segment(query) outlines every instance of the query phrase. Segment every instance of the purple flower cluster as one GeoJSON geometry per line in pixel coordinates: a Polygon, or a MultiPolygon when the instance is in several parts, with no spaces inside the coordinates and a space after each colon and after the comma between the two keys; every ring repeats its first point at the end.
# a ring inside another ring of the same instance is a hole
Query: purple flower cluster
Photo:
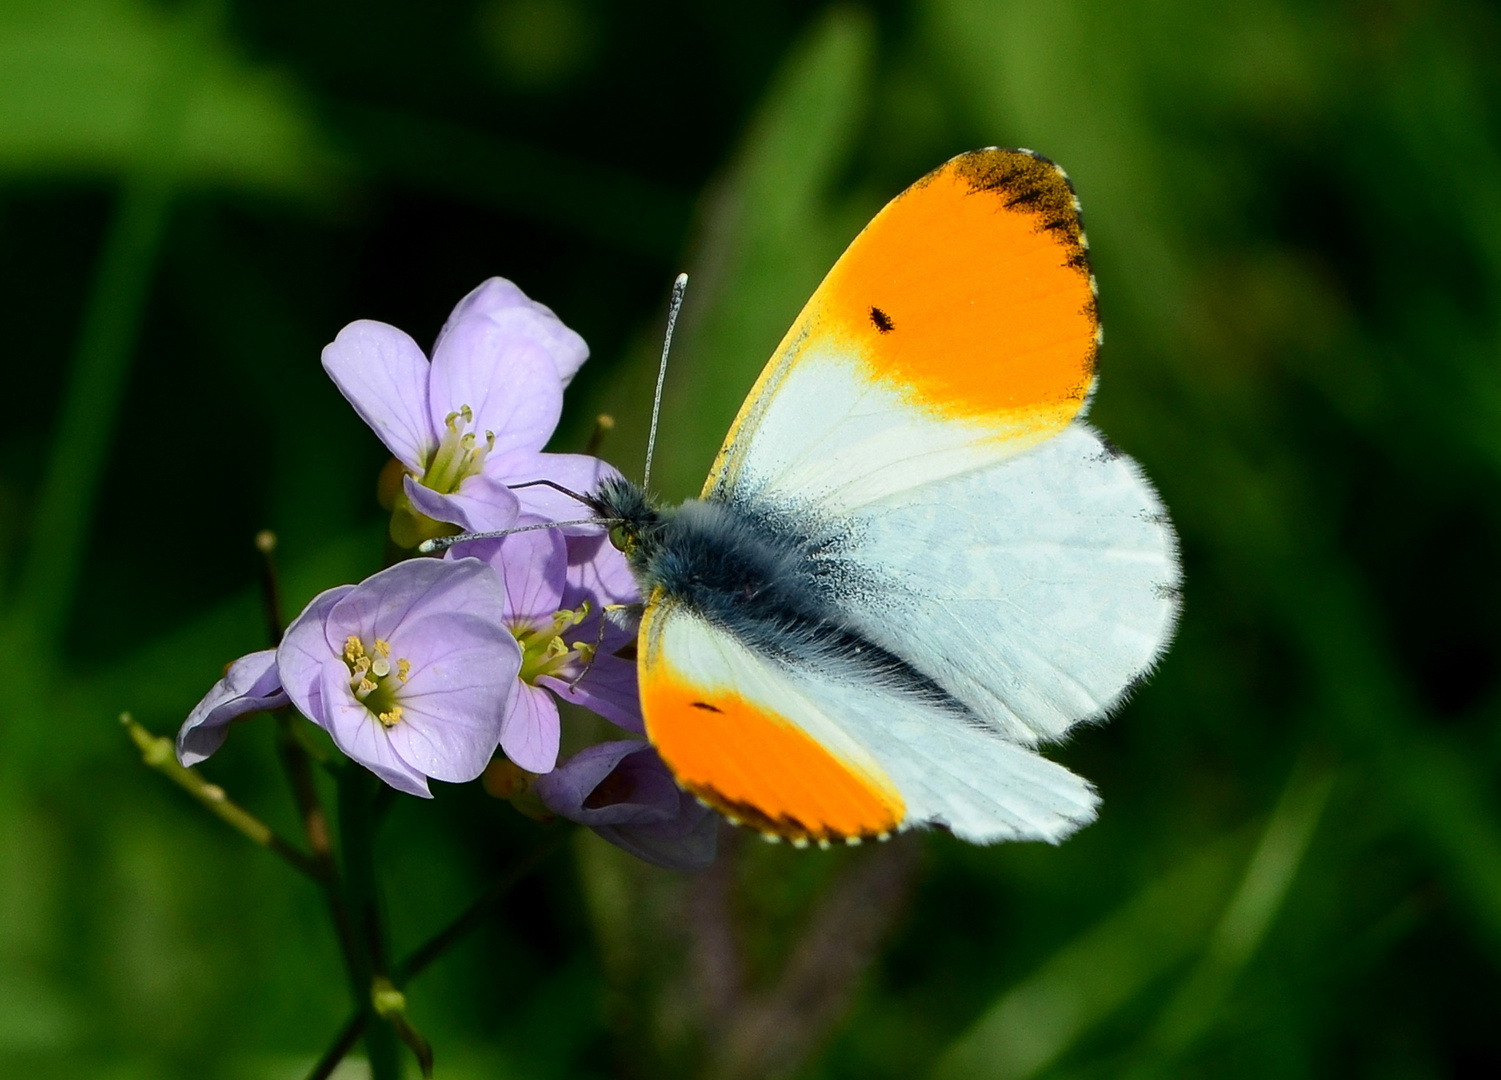
{"type": "MultiPolygon", "coordinates": [[[[178,757],[189,766],[219,750],[233,720],[255,712],[291,706],[327,732],[340,751],[400,791],[430,797],[429,779],[461,783],[479,777],[499,749],[518,768],[538,776],[534,790],[553,813],[583,823],[617,845],[658,865],[687,868],[705,865],[714,858],[714,819],[678,787],[656,753],[640,738],[601,743],[559,765],[559,698],[583,706],[632,733],[643,732],[634,662],[617,655],[634,636],[609,614],[640,599],[623,557],[598,527],[575,525],[456,545],[442,559],[410,557],[357,584],[333,588],[317,596],[288,628],[279,647],[236,660],[189,716],[177,736],[178,757]]],[[[361,321],[346,326],[323,352],[324,369],[393,455],[401,480],[392,500],[391,538],[408,551],[430,537],[579,518],[581,507],[554,488],[526,483],[546,479],[574,491],[590,492],[614,470],[593,456],[543,453],[561,414],[563,389],[589,354],[583,339],[511,283],[496,277],[462,299],[439,334],[430,362],[410,336],[384,323],[361,321]]]]}

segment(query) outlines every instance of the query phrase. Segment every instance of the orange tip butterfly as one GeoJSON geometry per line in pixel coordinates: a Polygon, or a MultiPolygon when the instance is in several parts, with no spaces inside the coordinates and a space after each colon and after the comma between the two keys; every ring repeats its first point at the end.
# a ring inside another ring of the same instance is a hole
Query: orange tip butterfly
{"type": "Polygon", "coordinates": [[[659,509],[636,484],[613,480],[585,500],[613,529],[646,597],[638,639],[641,702],[648,736],[684,788],[731,819],[797,845],[853,843],[917,826],[942,826],[967,841],[1060,840],[1094,818],[1099,800],[1091,784],[1037,752],[1083,721],[1103,719],[1156,663],[1175,627],[1182,579],[1174,533],[1161,502],[1138,466],[1083,420],[1095,383],[1100,328],[1079,203],[1063,170],[1032,151],[990,148],[956,156],[888,203],[833,266],[764,369],[733,424],[699,499],[659,509]]]}
{"type": "Polygon", "coordinates": [[[1095,383],[1100,328],[1079,203],[1063,170],[1028,150],[985,149],[955,157],[891,201],[850,245],[802,311],[743,404],[698,500],[660,510],[632,483],[610,482],[595,496],[647,597],[637,647],[647,735],[685,788],[732,819],[795,844],[853,842],[920,825],[941,825],[967,841],[1060,840],[1094,818],[1098,799],[1090,783],[1036,752],[1082,721],[1104,718],[1161,655],[1177,619],[1181,574],[1174,533],[1160,500],[1137,466],[1083,420],[1095,383]]]}

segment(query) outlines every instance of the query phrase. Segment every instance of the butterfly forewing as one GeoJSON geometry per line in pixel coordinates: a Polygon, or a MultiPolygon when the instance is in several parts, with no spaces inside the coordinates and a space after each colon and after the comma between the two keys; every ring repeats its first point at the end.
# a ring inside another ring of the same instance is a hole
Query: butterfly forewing
{"type": "Polygon", "coordinates": [[[738,490],[847,507],[1009,456],[1061,430],[1082,408],[1094,381],[1098,328],[1093,289],[1074,192],[1058,166],[1027,151],[989,149],[959,156],[930,174],[888,204],[851,244],[805,307],[746,400],[705,487],[705,496],[730,500],[738,490]]]}

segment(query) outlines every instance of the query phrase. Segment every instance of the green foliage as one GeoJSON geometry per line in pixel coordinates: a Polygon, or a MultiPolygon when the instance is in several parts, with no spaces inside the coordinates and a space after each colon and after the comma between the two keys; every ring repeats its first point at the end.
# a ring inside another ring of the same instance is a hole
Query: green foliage
{"type": "MultiPolygon", "coordinates": [[[[619,419],[603,455],[638,471],[667,288],[679,268],[693,274],[664,409],[656,478],[669,494],[693,495],[745,390],[827,265],[882,201],[951,154],[985,144],[1029,145],[1066,165],[1085,206],[1107,337],[1094,420],[1146,466],[1180,527],[1188,573],[1184,624],[1160,671],[1117,716],[1055,752],[1101,788],[1103,819],[1061,847],[970,848],[939,836],[822,855],[732,838],[720,866],[692,879],[648,869],[586,835],[543,865],[480,932],[406,988],[411,1020],[436,1047],[438,1076],[985,1077],[1460,1075],[1495,1071],[1501,959],[1501,627],[1501,305],[1501,21],[1475,0],[1339,5],[1293,0],[1106,4],[912,0],[829,7],[798,2],[610,6],[596,0],[449,0],[433,5],[0,0],[0,291],[8,407],[0,466],[0,1073],[39,1077],[301,1077],[345,1020],[349,997],[316,889],[142,766],[116,714],[169,734],[228,660],[263,643],[251,535],[266,526],[280,534],[287,606],[378,567],[383,525],[373,499],[381,452],[319,371],[318,351],[348,320],[380,317],[429,341],[454,301],[491,273],[511,277],[587,336],[595,354],[572,391],[558,448],[579,448],[600,409],[619,419]]],[[[396,804],[377,839],[393,946],[403,955],[459,911],[538,837],[538,826],[470,786],[396,804]]],[[[253,722],[202,772],[286,837],[300,835],[268,721],[253,722]]]]}

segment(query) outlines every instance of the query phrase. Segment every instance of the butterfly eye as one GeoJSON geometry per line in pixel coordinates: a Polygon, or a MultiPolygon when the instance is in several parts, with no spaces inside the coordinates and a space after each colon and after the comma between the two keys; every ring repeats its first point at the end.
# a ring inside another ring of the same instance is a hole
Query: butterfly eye
{"type": "Polygon", "coordinates": [[[616,524],[610,528],[608,536],[611,543],[617,550],[628,553],[634,545],[634,538],[624,524],[616,524]]]}

